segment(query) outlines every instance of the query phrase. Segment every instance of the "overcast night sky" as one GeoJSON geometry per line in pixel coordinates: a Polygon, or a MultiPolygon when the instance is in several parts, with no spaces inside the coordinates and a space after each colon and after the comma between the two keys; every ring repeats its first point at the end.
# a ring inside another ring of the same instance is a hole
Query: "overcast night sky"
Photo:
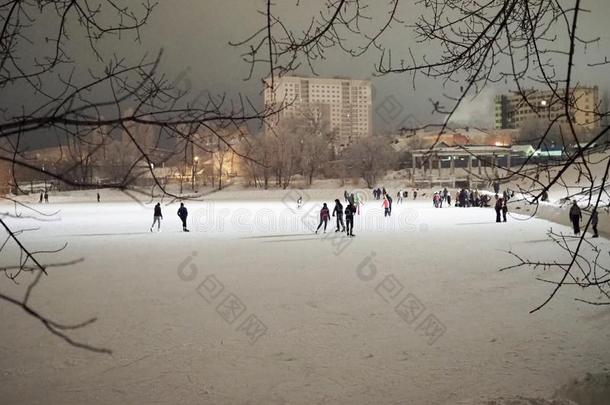
{"type": "MultiPolygon", "coordinates": [[[[264,25],[265,17],[257,12],[265,3],[260,0],[161,0],[148,23],[142,30],[142,44],[135,44],[132,37],[126,37],[119,43],[109,42],[105,46],[120,55],[135,58],[145,54],[154,55],[161,47],[164,51],[162,70],[174,78],[185,72],[179,86],[190,87],[193,97],[201,92],[244,94],[260,105],[261,78],[269,74],[262,69],[257,70],[252,80],[244,83],[249,67],[239,56],[246,48],[231,47],[228,42],[242,40],[264,25]]],[[[376,115],[374,125],[377,130],[394,129],[411,113],[421,123],[437,122],[442,119],[438,114],[433,115],[429,98],[443,100],[443,94],[457,95],[456,88],[443,89],[442,81],[426,79],[421,73],[417,75],[415,92],[412,87],[412,76],[408,74],[374,77],[374,65],[379,59],[379,52],[375,49],[355,60],[338,49],[327,53],[326,60],[318,61],[315,68],[321,76],[350,76],[356,78],[371,78],[376,91],[374,103],[376,107],[390,96],[401,105],[397,119],[384,121],[376,115]]],[[[600,37],[600,41],[589,46],[586,55],[579,51],[575,67],[575,79],[582,84],[599,85],[602,91],[610,88],[609,66],[587,68],[586,64],[600,61],[609,55],[610,33],[606,17],[610,14],[610,3],[606,0],[586,0],[581,3],[591,11],[580,16],[581,37],[588,39],[600,37]]],[[[382,39],[383,44],[392,49],[394,61],[408,56],[409,46],[420,60],[424,55],[433,60],[434,47],[416,43],[411,28],[395,23],[382,39]]],[[[278,0],[275,12],[295,31],[299,31],[321,7],[324,2],[320,0],[301,1],[298,8],[296,0],[286,1],[278,0]]],[[[491,124],[492,120],[489,102],[496,92],[515,88],[509,83],[492,86],[458,114],[458,118],[491,124]]],[[[409,8],[399,8],[399,17],[407,23],[412,23],[425,10],[413,0],[409,8]]],[[[80,69],[93,59],[84,40],[76,40],[75,54],[80,69]]],[[[375,19],[371,25],[365,25],[365,30],[372,33],[387,11],[387,3],[379,0],[377,8],[368,11],[375,19]]],[[[567,42],[561,38],[551,45],[567,48],[567,42]]],[[[296,73],[311,74],[306,68],[296,73]]]]}

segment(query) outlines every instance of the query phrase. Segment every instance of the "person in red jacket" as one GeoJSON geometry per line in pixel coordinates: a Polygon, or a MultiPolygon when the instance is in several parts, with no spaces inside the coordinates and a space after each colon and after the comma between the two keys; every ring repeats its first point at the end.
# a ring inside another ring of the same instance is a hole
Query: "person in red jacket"
{"type": "Polygon", "coordinates": [[[384,216],[386,217],[390,215],[390,203],[386,197],[384,195],[383,203],[382,201],[382,206],[384,209],[384,216]]]}
{"type": "Polygon", "coordinates": [[[324,225],[324,233],[326,233],[326,230],[327,226],[330,216],[329,210],[326,203],[323,203],[323,207],[320,211],[320,222],[315,232],[317,234],[322,225],[323,223],[324,225]]]}

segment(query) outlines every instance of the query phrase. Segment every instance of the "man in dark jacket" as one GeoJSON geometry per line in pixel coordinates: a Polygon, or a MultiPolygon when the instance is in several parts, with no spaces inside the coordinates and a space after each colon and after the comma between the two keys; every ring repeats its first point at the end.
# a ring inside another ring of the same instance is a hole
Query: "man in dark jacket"
{"type": "Polygon", "coordinates": [[[467,202],[468,194],[466,190],[462,188],[459,194],[459,199],[460,207],[465,207],[467,206],[467,202]]]}
{"type": "Polygon", "coordinates": [[[187,221],[188,213],[187,209],[182,202],[181,204],[180,202],[180,207],[177,212],[177,214],[181,220],[182,221],[183,231],[186,232],[190,232],[187,228],[187,221]]]}
{"type": "Polygon", "coordinates": [[[496,216],[496,222],[503,222],[501,221],[501,217],[503,206],[503,201],[504,201],[502,197],[501,197],[496,200],[495,208],[496,216]]]}
{"type": "Polygon", "coordinates": [[[580,233],[580,221],[582,218],[582,214],[580,209],[575,200],[574,200],[569,212],[570,219],[572,223],[575,235],[579,235],[580,233]]]}
{"type": "Polygon", "coordinates": [[[160,231],[160,227],[162,216],[161,208],[160,203],[157,203],[154,208],[154,213],[153,222],[150,229],[150,232],[152,232],[154,226],[156,222],[157,224],[159,233],[160,231]]]}
{"type": "Polygon", "coordinates": [[[341,228],[341,232],[345,232],[345,227],[343,219],[343,206],[337,198],[335,201],[335,206],[332,215],[334,218],[336,215],[336,228],[335,232],[339,232],[341,228]]]}
{"type": "Polygon", "coordinates": [[[354,215],[356,212],[356,208],[354,205],[350,204],[345,208],[346,226],[346,232],[348,236],[354,236],[353,232],[354,220],[354,215]]]}

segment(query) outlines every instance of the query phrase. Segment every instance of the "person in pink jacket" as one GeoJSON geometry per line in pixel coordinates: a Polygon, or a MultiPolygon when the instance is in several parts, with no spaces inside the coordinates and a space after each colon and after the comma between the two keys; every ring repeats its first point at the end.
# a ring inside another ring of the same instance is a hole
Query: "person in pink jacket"
{"type": "Polygon", "coordinates": [[[386,216],[386,217],[390,215],[390,204],[387,198],[386,199],[385,195],[382,204],[383,209],[384,207],[384,216],[386,216]]]}

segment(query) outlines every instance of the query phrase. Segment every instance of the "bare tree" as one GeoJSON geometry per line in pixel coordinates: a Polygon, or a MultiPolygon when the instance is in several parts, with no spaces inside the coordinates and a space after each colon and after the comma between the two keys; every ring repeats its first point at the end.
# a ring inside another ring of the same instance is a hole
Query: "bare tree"
{"type": "MultiPolygon", "coordinates": [[[[0,4],[0,138],[0,162],[9,164],[13,188],[22,192],[17,178],[19,170],[33,171],[56,182],[75,187],[98,188],[92,178],[91,168],[101,160],[100,153],[113,143],[114,137],[122,134],[126,150],[117,157],[124,165],[119,177],[103,186],[125,189],[138,177],[149,172],[158,188],[167,193],[165,185],[156,178],[153,168],[158,158],[150,151],[168,138],[175,147],[196,142],[192,135],[194,129],[211,125],[239,125],[252,121],[262,121],[282,108],[259,109],[245,97],[232,101],[223,96],[188,102],[186,90],[176,88],[173,81],[159,70],[162,51],[152,58],[112,55],[112,42],[129,38],[139,41],[141,28],[147,24],[156,4],[147,0],[130,6],[109,0],[90,2],[83,0],[38,1],[32,0],[9,0],[0,4]],[[68,166],[43,167],[40,162],[29,160],[25,146],[32,138],[58,139],[71,160],[68,166]],[[87,38],[90,54],[78,56],[71,52],[72,38],[87,38]],[[92,65],[85,61],[92,56],[96,62],[92,65]],[[142,137],[137,131],[145,128],[146,136],[142,137]],[[25,103],[15,102],[17,93],[25,103]]],[[[47,252],[29,250],[19,238],[27,229],[12,229],[3,218],[23,216],[17,208],[14,213],[4,213],[0,220],[0,226],[6,234],[6,240],[0,247],[0,251],[18,252],[10,255],[15,262],[0,269],[6,277],[0,299],[4,303],[21,307],[27,314],[38,319],[48,330],[74,345],[103,352],[108,349],[95,347],[76,341],[69,336],[71,331],[89,325],[94,319],[72,325],[59,323],[32,307],[29,299],[42,278],[54,267],[63,264],[50,262],[44,254],[58,250],[52,246],[47,252]],[[11,295],[10,291],[18,293],[14,286],[19,280],[27,281],[29,286],[21,296],[11,295]]],[[[46,214],[34,210],[33,216],[42,217],[46,214]]],[[[224,142],[220,135],[217,141],[224,142]]]]}
{"type": "Polygon", "coordinates": [[[364,137],[359,139],[344,151],[343,157],[346,162],[346,166],[350,172],[364,179],[370,189],[375,186],[379,178],[386,174],[388,170],[395,168],[398,160],[398,154],[390,145],[387,138],[381,137],[364,137]]]}

